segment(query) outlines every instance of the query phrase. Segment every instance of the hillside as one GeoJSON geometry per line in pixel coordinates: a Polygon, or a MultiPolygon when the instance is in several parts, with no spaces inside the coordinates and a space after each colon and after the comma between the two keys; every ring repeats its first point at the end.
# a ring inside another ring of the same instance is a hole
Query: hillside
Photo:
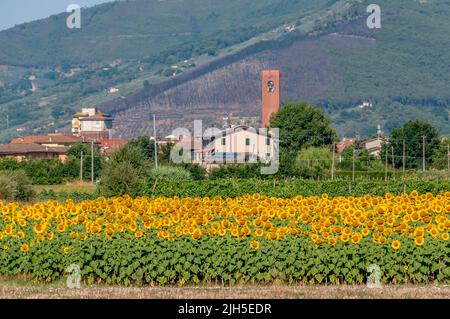
{"type": "MultiPolygon", "coordinates": [[[[145,121],[153,111],[162,117],[162,127],[190,126],[194,117],[205,117],[207,123],[221,124],[223,116],[230,112],[238,116],[258,116],[260,111],[259,70],[266,68],[276,68],[282,70],[282,96],[284,101],[309,101],[324,108],[331,117],[339,133],[346,136],[366,136],[375,134],[379,124],[387,132],[409,119],[423,119],[434,123],[443,134],[450,134],[449,109],[450,94],[446,88],[449,81],[450,41],[445,35],[450,29],[446,14],[450,14],[450,3],[446,1],[419,2],[405,1],[380,1],[383,11],[383,29],[372,31],[366,27],[366,2],[352,7],[352,19],[337,24],[313,36],[292,38],[287,41],[276,41],[262,48],[256,48],[232,61],[199,77],[193,78],[156,95],[146,96],[145,90],[139,100],[139,94],[134,95],[127,105],[139,105],[118,114],[118,133],[128,137],[140,130],[144,132],[147,128],[145,121]],[[363,101],[370,101],[374,107],[359,108],[363,101]]],[[[114,108],[125,103],[121,101],[104,105],[105,109],[114,108]]]]}
{"type": "Polygon", "coordinates": [[[6,140],[18,134],[17,127],[26,132],[44,132],[56,129],[68,129],[71,113],[83,105],[95,105],[116,115],[115,137],[130,137],[149,132],[148,123],[151,114],[157,113],[160,131],[168,134],[174,127],[191,125],[193,119],[203,118],[207,124],[221,125],[223,115],[232,113],[236,120],[258,125],[260,99],[259,71],[267,67],[282,70],[282,101],[309,101],[324,108],[341,135],[370,135],[375,133],[377,124],[382,125],[386,132],[410,118],[421,118],[434,122],[443,134],[450,134],[448,106],[450,101],[449,83],[450,39],[446,36],[450,31],[450,2],[445,0],[416,1],[412,0],[378,1],[383,13],[382,30],[369,30],[364,23],[368,15],[365,10],[370,1],[244,0],[216,1],[211,0],[157,1],[138,0],[109,3],[85,10],[83,15],[85,23],[80,31],[72,31],[60,26],[65,23],[65,14],[19,26],[0,33],[0,42],[9,44],[0,48],[0,139],[6,140]],[[371,101],[373,108],[356,107],[364,101],[371,101]],[[5,115],[9,117],[10,129],[5,131],[5,115]],[[295,31],[287,32],[286,25],[295,26],[295,31]],[[119,88],[119,93],[109,93],[111,87],[119,88]]]}
{"type": "Polygon", "coordinates": [[[3,129],[0,135],[0,139],[6,140],[16,135],[17,127],[24,132],[44,132],[50,130],[67,128],[72,113],[82,105],[95,104],[128,94],[142,88],[144,83],[158,83],[184,71],[218,58],[225,52],[236,50],[245,42],[259,41],[269,31],[269,38],[284,32],[284,23],[293,23],[331,5],[338,1],[322,0],[312,2],[308,0],[233,0],[227,1],[205,0],[169,1],[146,0],[112,2],[82,10],[82,29],[70,31],[65,25],[68,14],[64,13],[45,19],[18,26],[0,33],[0,43],[8,43],[0,47],[0,125],[3,129]],[[112,94],[108,91],[115,86],[120,86],[119,94],[112,94]],[[10,130],[6,126],[5,116],[9,116],[10,130]]]}

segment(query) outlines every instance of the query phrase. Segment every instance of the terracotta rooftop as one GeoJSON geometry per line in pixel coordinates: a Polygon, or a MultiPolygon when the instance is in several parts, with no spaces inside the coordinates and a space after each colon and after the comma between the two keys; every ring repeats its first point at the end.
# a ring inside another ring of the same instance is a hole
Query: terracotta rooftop
{"type": "Polygon", "coordinates": [[[350,139],[348,140],[344,140],[335,145],[338,153],[342,153],[346,148],[352,146],[354,144],[354,140],[350,139]]]}
{"type": "Polygon", "coordinates": [[[129,142],[126,140],[103,140],[100,142],[100,146],[105,147],[116,148],[127,144],[129,142]]]}
{"type": "Polygon", "coordinates": [[[44,136],[26,136],[14,139],[11,142],[11,144],[29,144],[33,143],[38,144],[50,144],[54,143],[59,144],[70,144],[82,142],[86,140],[81,137],[70,135],[57,134],[51,135],[52,134],[44,136]]]}
{"type": "Polygon", "coordinates": [[[113,120],[113,119],[109,114],[101,113],[103,112],[99,112],[92,116],[82,117],[79,118],[80,121],[96,121],[109,120],[113,120]]]}
{"type": "Polygon", "coordinates": [[[0,145],[0,154],[17,154],[40,153],[66,153],[68,149],[67,147],[47,147],[37,144],[32,143],[28,144],[24,143],[18,144],[4,144],[0,145]]]}

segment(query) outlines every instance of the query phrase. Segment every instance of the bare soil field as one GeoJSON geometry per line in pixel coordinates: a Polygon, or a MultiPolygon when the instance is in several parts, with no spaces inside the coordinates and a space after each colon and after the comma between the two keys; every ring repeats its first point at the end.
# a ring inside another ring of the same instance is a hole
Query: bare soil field
{"type": "Polygon", "coordinates": [[[369,288],[365,286],[274,286],[269,286],[221,287],[217,286],[201,287],[151,287],[137,288],[129,287],[101,286],[83,287],[79,289],[69,289],[61,285],[56,286],[48,285],[25,286],[14,283],[0,283],[0,298],[7,299],[436,299],[450,299],[450,286],[384,286],[380,288],[369,288]]]}

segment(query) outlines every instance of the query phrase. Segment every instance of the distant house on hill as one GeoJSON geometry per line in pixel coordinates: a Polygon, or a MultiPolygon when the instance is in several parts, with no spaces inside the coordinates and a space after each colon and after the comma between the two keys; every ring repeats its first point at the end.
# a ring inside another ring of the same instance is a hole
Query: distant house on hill
{"type": "Polygon", "coordinates": [[[96,108],[83,108],[81,112],[76,113],[72,121],[72,134],[76,136],[89,138],[95,141],[100,141],[109,139],[111,135],[113,117],[107,114],[101,112],[97,112],[96,108]]]}
{"type": "Polygon", "coordinates": [[[382,141],[380,137],[376,137],[378,138],[375,138],[363,141],[364,148],[372,155],[375,156],[379,156],[381,153],[382,145],[382,141]]]}

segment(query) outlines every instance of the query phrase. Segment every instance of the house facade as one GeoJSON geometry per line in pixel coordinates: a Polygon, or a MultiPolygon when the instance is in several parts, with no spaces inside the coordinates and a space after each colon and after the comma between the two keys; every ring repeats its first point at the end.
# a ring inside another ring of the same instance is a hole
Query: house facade
{"type": "Polygon", "coordinates": [[[264,162],[269,162],[275,154],[275,150],[278,140],[270,133],[259,131],[247,126],[241,125],[228,128],[213,134],[203,136],[202,140],[197,140],[190,138],[183,138],[176,144],[178,149],[182,149],[191,153],[193,162],[204,166],[210,166],[239,163],[264,162]]]}
{"type": "Polygon", "coordinates": [[[68,147],[50,147],[37,144],[20,143],[18,144],[8,144],[0,145],[0,158],[12,158],[18,161],[29,160],[49,159],[56,158],[64,162],[67,158],[68,147]]]}
{"type": "Polygon", "coordinates": [[[113,127],[113,117],[107,114],[101,112],[97,112],[96,108],[83,108],[81,112],[76,113],[72,121],[72,134],[78,136],[88,138],[95,141],[100,141],[110,139],[112,127],[113,127]]]}

